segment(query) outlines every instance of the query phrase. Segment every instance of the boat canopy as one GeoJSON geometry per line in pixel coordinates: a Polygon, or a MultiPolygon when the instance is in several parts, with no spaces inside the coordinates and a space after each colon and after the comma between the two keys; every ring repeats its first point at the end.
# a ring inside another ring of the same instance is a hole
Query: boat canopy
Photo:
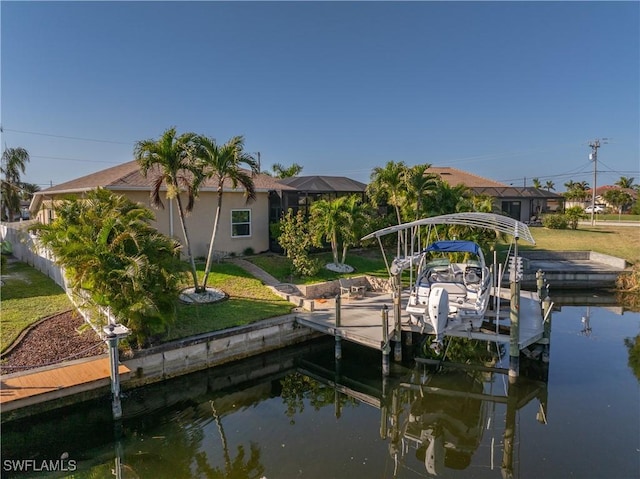
{"type": "Polygon", "coordinates": [[[472,241],[458,240],[446,240],[444,241],[437,241],[429,245],[424,251],[427,252],[442,252],[446,253],[461,252],[466,252],[478,255],[480,254],[480,248],[478,244],[472,241]]]}
{"type": "Polygon", "coordinates": [[[426,218],[381,229],[365,236],[361,240],[366,240],[372,238],[379,238],[382,236],[407,230],[412,231],[421,226],[438,225],[460,225],[486,229],[496,231],[510,235],[517,239],[522,239],[532,244],[536,244],[527,225],[521,222],[507,216],[492,213],[472,212],[458,213],[426,218]]]}

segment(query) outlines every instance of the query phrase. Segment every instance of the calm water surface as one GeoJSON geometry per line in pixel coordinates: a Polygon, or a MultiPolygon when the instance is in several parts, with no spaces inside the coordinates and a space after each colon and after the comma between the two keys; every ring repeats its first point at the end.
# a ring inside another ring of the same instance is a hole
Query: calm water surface
{"type": "MultiPolygon", "coordinates": [[[[331,339],[191,375],[127,393],[122,405],[126,417],[117,428],[111,422],[109,401],[92,402],[47,415],[2,425],[2,477],[147,478],[350,478],[559,478],[630,479],[640,477],[640,387],[630,363],[626,338],[633,340],[640,334],[640,314],[598,306],[565,306],[554,312],[548,380],[522,379],[510,388],[506,375],[482,370],[480,361],[467,368],[434,369],[423,365],[394,366],[390,379],[382,381],[379,353],[345,344],[341,366],[336,370],[331,339]],[[31,459],[29,473],[15,473],[15,461],[31,459]],[[68,469],[49,473],[42,469],[43,462],[68,469]]],[[[483,344],[484,355],[496,354],[495,345],[488,354],[483,344]]],[[[497,365],[507,367],[508,357],[497,365]]]]}

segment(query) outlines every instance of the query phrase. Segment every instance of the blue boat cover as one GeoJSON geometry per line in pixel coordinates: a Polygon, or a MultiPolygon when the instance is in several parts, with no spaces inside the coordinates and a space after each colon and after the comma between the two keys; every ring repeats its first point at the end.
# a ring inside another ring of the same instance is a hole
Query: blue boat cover
{"type": "Polygon", "coordinates": [[[447,240],[445,241],[437,241],[429,245],[425,250],[427,252],[467,252],[479,255],[480,248],[478,244],[472,241],[458,240],[447,240]]]}

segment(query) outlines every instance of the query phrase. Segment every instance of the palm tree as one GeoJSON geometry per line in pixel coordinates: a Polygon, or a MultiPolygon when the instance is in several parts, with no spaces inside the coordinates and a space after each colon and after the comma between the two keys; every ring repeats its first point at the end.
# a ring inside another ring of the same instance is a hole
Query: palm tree
{"type": "Polygon", "coordinates": [[[540,178],[533,178],[532,183],[533,181],[533,187],[537,189],[541,189],[542,187],[542,185],[539,179],[540,178]]]}
{"type": "Polygon", "coordinates": [[[183,264],[179,259],[179,243],[159,233],[150,224],[154,217],[150,210],[121,196],[102,189],[90,191],[83,199],[65,200],[56,207],[56,218],[51,224],[34,226],[39,235],[40,241],[54,253],[57,262],[64,267],[71,290],[80,298],[85,291],[95,305],[109,308],[119,321],[130,328],[140,344],[150,335],[164,332],[175,316],[175,307],[183,264]]]}
{"type": "Polygon", "coordinates": [[[195,290],[199,290],[195,261],[191,251],[191,246],[185,220],[186,216],[193,210],[195,199],[198,193],[198,187],[201,181],[201,172],[193,154],[196,135],[192,133],[185,133],[177,137],[175,126],[166,130],[158,140],[152,139],[143,140],[136,143],[134,153],[135,158],[140,165],[142,174],[146,177],[151,171],[154,175],[151,199],[153,206],[164,208],[159,191],[164,183],[167,187],[166,198],[176,200],[186,253],[191,267],[191,273],[195,290]],[[187,195],[187,206],[183,205],[181,194],[184,190],[187,195]]]}
{"type": "Polygon", "coordinates": [[[20,147],[15,148],[5,148],[2,157],[0,165],[0,173],[3,175],[1,192],[4,204],[2,211],[2,216],[7,218],[10,222],[13,219],[14,213],[20,211],[20,198],[21,194],[20,183],[20,175],[26,171],[26,165],[30,159],[29,154],[26,149],[20,147]]]}
{"type": "Polygon", "coordinates": [[[272,165],[272,170],[276,178],[284,178],[295,177],[299,175],[303,170],[303,166],[293,162],[292,166],[286,167],[279,163],[275,163],[277,164],[272,165]]]}
{"type": "Polygon", "coordinates": [[[259,172],[258,164],[251,155],[243,151],[244,141],[243,136],[235,136],[222,146],[218,145],[214,139],[199,135],[197,139],[197,152],[205,178],[216,178],[217,204],[215,212],[214,223],[207,258],[202,288],[196,291],[202,292],[206,290],[206,286],[211,266],[215,241],[220,219],[224,185],[226,181],[230,181],[234,189],[240,184],[244,188],[246,201],[252,201],[256,199],[256,195],[253,176],[259,172]],[[250,168],[250,174],[240,167],[244,164],[250,168]]]}
{"type": "Polygon", "coordinates": [[[327,241],[331,246],[331,253],[333,257],[333,264],[337,266],[344,265],[344,260],[347,246],[355,241],[357,236],[357,229],[356,222],[360,220],[353,217],[357,215],[357,206],[359,199],[355,196],[341,196],[333,200],[322,200],[314,201],[311,205],[311,234],[313,235],[316,246],[322,246],[323,241],[327,241]],[[338,253],[341,242],[343,246],[343,262],[341,262],[338,253]]]}
{"type": "Polygon", "coordinates": [[[421,217],[426,196],[427,196],[437,189],[438,180],[438,176],[427,172],[431,165],[429,164],[420,164],[406,169],[404,176],[404,180],[406,187],[406,208],[413,211],[406,211],[405,214],[408,220],[411,212],[416,220],[421,217]]]}
{"type": "Polygon", "coordinates": [[[555,190],[555,185],[553,181],[551,180],[547,180],[544,187],[547,191],[555,190]]]}
{"type": "Polygon", "coordinates": [[[629,177],[621,176],[619,180],[617,182],[613,183],[623,189],[629,189],[633,188],[634,179],[633,177],[629,177]]]}
{"type": "Polygon", "coordinates": [[[341,264],[345,264],[348,247],[357,245],[361,236],[363,226],[366,220],[365,212],[365,208],[361,203],[361,199],[356,195],[351,195],[344,198],[344,202],[341,208],[341,220],[342,224],[340,230],[340,235],[342,239],[342,253],[341,264]]]}
{"type": "Polygon", "coordinates": [[[371,177],[371,181],[367,188],[367,192],[375,207],[384,199],[395,208],[397,224],[402,224],[400,208],[403,202],[403,193],[405,190],[404,178],[407,167],[404,162],[398,162],[390,161],[383,167],[375,167],[372,172],[371,177]]]}
{"type": "Polygon", "coordinates": [[[588,188],[589,190],[589,185],[587,181],[575,182],[571,180],[563,185],[568,189],[564,194],[565,197],[570,200],[583,201],[589,197],[588,188]]]}
{"type": "Polygon", "coordinates": [[[463,210],[469,210],[472,208],[465,199],[471,196],[469,188],[462,184],[452,187],[445,181],[439,180],[436,188],[432,194],[428,199],[427,211],[430,216],[434,216],[455,213],[463,210]]]}

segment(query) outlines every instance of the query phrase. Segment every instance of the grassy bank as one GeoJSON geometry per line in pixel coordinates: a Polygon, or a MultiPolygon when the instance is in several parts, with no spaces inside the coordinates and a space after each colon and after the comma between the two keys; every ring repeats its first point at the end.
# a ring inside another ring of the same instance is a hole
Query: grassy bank
{"type": "Polygon", "coordinates": [[[625,259],[630,264],[640,264],[640,227],[624,226],[581,226],[576,230],[555,230],[539,227],[530,229],[536,243],[535,248],[523,242],[519,245],[524,249],[534,249],[556,251],[593,251],[625,259]]]}
{"type": "Polygon", "coordinates": [[[13,261],[7,263],[2,272],[1,304],[0,339],[0,351],[4,351],[19,335],[25,328],[42,318],[71,309],[73,305],[61,287],[48,277],[24,263],[13,261]]]}
{"type": "MultiPolygon", "coordinates": [[[[259,281],[234,264],[222,263],[213,266],[208,282],[208,286],[223,290],[230,299],[213,304],[179,304],[175,323],[164,340],[170,340],[247,324],[263,319],[288,314],[292,308],[292,304],[275,295],[259,281]]],[[[73,308],[73,305],[63,290],[49,278],[25,263],[11,262],[2,273],[1,303],[0,338],[3,351],[15,340],[24,329],[41,319],[73,308]]],[[[203,275],[203,265],[200,265],[199,277],[201,282],[203,275]]]]}

